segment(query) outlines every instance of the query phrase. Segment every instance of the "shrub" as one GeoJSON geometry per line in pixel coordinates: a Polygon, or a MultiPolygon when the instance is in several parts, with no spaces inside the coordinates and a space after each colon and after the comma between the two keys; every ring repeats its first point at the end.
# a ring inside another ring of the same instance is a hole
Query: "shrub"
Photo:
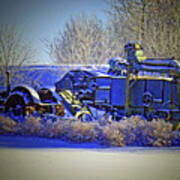
{"type": "Polygon", "coordinates": [[[16,134],[28,136],[35,136],[53,138],[58,138],[66,141],[78,143],[91,142],[95,142],[107,146],[154,146],[158,147],[165,146],[176,146],[180,145],[180,131],[174,131],[172,124],[161,119],[158,119],[150,121],[145,120],[143,117],[139,116],[124,117],[120,122],[112,121],[110,117],[102,118],[98,121],[86,122],[81,122],[80,120],[73,118],[59,118],[55,116],[50,116],[48,115],[43,117],[27,116],[23,123],[17,123],[8,117],[0,116],[0,134],[16,134]]]}
{"type": "Polygon", "coordinates": [[[15,130],[16,122],[11,119],[8,117],[0,116],[0,134],[7,134],[15,132],[15,130]]]}

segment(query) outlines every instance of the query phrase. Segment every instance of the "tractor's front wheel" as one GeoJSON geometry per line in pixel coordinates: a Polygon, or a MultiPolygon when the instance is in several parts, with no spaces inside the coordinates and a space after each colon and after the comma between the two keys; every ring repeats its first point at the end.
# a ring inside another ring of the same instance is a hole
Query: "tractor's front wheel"
{"type": "Polygon", "coordinates": [[[14,94],[10,96],[7,101],[5,105],[5,112],[8,113],[9,116],[13,119],[19,122],[24,117],[26,113],[25,112],[25,102],[23,96],[22,96],[18,94],[14,94]]]}

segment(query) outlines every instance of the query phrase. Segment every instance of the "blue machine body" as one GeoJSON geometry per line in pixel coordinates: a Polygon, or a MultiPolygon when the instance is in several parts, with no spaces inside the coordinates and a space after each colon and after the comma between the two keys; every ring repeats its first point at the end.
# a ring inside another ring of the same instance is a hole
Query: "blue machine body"
{"type": "Polygon", "coordinates": [[[155,117],[159,117],[168,120],[180,120],[180,67],[177,61],[172,58],[162,59],[152,58],[139,62],[136,53],[133,42],[125,46],[125,51],[127,54],[127,59],[125,60],[121,58],[113,58],[109,60],[109,68],[107,72],[102,69],[79,69],[70,71],[59,81],[55,84],[57,92],[67,89],[71,90],[74,95],[83,103],[89,106],[94,107],[97,109],[104,110],[111,113],[116,119],[119,119],[125,115],[139,114],[143,114],[146,118],[151,119],[155,117]]]}

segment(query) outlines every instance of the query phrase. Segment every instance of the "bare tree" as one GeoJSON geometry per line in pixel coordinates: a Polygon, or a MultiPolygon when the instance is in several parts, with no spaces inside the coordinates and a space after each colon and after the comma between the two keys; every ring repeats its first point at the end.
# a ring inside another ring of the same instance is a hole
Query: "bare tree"
{"type": "Polygon", "coordinates": [[[148,26],[152,28],[147,28],[147,36],[149,38],[144,40],[147,41],[151,43],[151,49],[152,53],[156,56],[174,56],[180,61],[179,49],[180,47],[179,43],[180,37],[180,1],[176,1],[166,0],[162,1],[154,0],[154,1],[151,7],[148,7],[152,9],[148,15],[148,16],[151,20],[151,22],[153,25],[152,27],[150,23],[146,26],[148,26]]]}
{"type": "Polygon", "coordinates": [[[115,55],[117,56],[120,52],[118,47],[115,47],[115,44],[111,40],[107,30],[103,25],[101,21],[96,18],[98,17],[89,17],[84,14],[81,14],[75,18],[71,18],[71,20],[67,23],[63,32],[54,37],[54,40],[48,44],[49,52],[51,56],[55,59],[57,63],[62,64],[101,64],[106,63],[109,58],[115,55]]]}
{"type": "MultiPolygon", "coordinates": [[[[32,58],[34,53],[30,44],[31,43],[25,42],[23,41],[22,36],[22,35],[16,32],[15,27],[6,25],[1,25],[0,28],[0,71],[2,76],[6,76],[5,75],[9,70],[9,66],[16,66],[16,71],[17,69],[17,68],[30,61],[32,61],[32,58]]],[[[10,74],[12,77],[12,73],[16,72],[15,71],[15,69],[11,69],[10,74]]]]}
{"type": "Polygon", "coordinates": [[[180,25],[180,1],[176,0],[154,0],[150,1],[146,0],[113,0],[111,1],[109,0],[110,7],[109,13],[112,20],[112,26],[115,26],[115,36],[118,37],[118,35],[123,39],[124,43],[131,39],[134,40],[138,40],[145,48],[147,56],[161,56],[159,57],[175,56],[180,61],[179,51],[180,25]]]}

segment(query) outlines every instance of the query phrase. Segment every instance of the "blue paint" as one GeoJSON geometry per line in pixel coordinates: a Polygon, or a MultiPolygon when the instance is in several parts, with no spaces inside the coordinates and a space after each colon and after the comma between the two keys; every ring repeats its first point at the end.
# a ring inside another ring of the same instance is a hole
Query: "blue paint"
{"type": "Polygon", "coordinates": [[[111,94],[111,105],[114,106],[123,107],[125,103],[125,87],[124,89],[126,81],[125,79],[116,78],[112,78],[112,82],[111,89],[112,87],[111,94]]]}

